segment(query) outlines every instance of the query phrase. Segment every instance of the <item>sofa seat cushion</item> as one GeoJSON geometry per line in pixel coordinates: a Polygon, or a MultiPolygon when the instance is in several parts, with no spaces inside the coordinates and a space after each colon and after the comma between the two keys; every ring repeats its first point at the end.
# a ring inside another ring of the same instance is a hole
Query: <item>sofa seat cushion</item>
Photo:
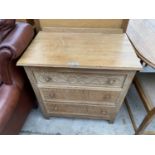
{"type": "Polygon", "coordinates": [[[15,25],[15,20],[13,19],[0,19],[0,42],[7,36],[10,31],[14,29],[15,25]]]}
{"type": "Polygon", "coordinates": [[[21,92],[21,91],[17,86],[13,85],[8,85],[2,84],[0,87],[0,132],[2,131],[5,126],[8,122],[12,114],[16,108],[17,107],[21,92]]]}

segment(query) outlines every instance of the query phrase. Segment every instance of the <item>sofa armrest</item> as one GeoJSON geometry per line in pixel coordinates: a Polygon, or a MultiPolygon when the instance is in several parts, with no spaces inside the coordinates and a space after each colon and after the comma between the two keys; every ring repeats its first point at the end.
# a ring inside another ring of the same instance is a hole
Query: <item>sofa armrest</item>
{"type": "Polygon", "coordinates": [[[1,81],[6,84],[12,84],[13,73],[18,69],[15,69],[15,67],[16,59],[21,56],[21,55],[27,47],[31,41],[34,35],[34,32],[32,26],[26,23],[17,23],[15,27],[9,34],[0,44],[0,81],[1,81]]]}
{"type": "Polygon", "coordinates": [[[12,82],[11,76],[11,72],[10,67],[12,54],[11,53],[8,49],[4,48],[1,50],[0,51],[0,81],[1,81],[7,84],[11,84],[12,82]]]}
{"type": "Polygon", "coordinates": [[[19,103],[18,102],[21,94],[21,90],[17,87],[13,85],[10,86],[8,85],[3,84],[0,88],[0,135],[1,133],[4,129],[6,125],[9,121],[9,120],[14,112],[15,112],[16,108],[17,107],[19,103]]]}
{"type": "Polygon", "coordinates": [[[34,31],[31,25],[30,25],[26,23],[17,23],[15,27],[1,43],[0,46],[0,54],[3,50],[4,49],[8,49],[10,52],[12,56],[11,60],[12,59],[17,59],[24,51],[31,41],[34,35],[34,31]]]}

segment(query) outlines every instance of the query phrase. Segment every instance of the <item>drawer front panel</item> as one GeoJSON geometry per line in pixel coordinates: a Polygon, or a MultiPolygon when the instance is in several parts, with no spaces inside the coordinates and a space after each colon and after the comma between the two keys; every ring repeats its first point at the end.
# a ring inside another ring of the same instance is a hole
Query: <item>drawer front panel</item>
{"type": "Polygon", "coordinates": [[[117,99],[120,93],[119,91],[112,91],[94,90],[83,89],[67,88],[39,88],[42,96],[43,100],[48,100],[46,101],[53,100],[60,100],[77,101],[83,101],[106,102],[116,102],[117,99]]]}
{"type": "Polygon", "coordinates": [[[100,72],[81,71],[75,72],[70,72],[56,71],[52,71],[52,69],[38,69],[36,68],[33,72],[35,78],[37,83],[41,84],[52,85],[67,85],[78,86],[85,85],[83,86],[108,87],[113,87],[122,88],[125,80],[126,79],[126,75],[124,74],[113,73],[105,72],[104,73],[100,72]]]}
{"type": "Polygon", "coordinates": [[[86,116],[90,117],[103,118],[110,119],[115,113],[115,107],[107,107],[99,105],[85,105],[87,104],[82,105],[77,103],[76,105],[71,103],[69,104],[65,103],[65,104],[61,102],[55,103],[57,102],[46,102],[45,104],[45,108],[48,114],[52,116],[52,115],[73,116],[86,116]]]}

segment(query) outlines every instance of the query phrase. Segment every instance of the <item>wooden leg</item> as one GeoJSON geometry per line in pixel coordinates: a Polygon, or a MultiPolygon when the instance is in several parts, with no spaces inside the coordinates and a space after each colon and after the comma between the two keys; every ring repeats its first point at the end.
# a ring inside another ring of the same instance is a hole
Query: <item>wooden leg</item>
{"type": "Polygon", "coordinates": [[[136,131],[135,135],[136,133],[136,135],[143,134],[143,133],[145,129],[150,123],[154,117],[155,115],[155,108],[149,112],[144,119],[141,124],[136,131]]]}
{"type": "Polygon", "coordinates": [[[113,124],[114,122],[114,120],[109,120],[109,122],[108,120],[109,124],[113,124]]]}
{"type": "Polygon", "coordinates": [[[46,120],[49,120],[51,117],[43,115],[46,120]]]}
{"type": "Polygon", "coordinates": [[[112,120],[107,121],[111,124],[113,124],[115,120],[115,116],[114,115],[111,119],[112,120]]]}
{"type": "Polygon", "coordinates": [[[133,114],[129,105],[127,98],[125,98],[125,101],[124,101],[126,105],[128,113],[129,113],[129,116],[131,120],[134,130],[136,131],[137,129],[136,123],[135,123],[133,114]]]}
{"type": "Polygon", "coordinates": [[[143,60],[140,60],[140,62],[144,68],[145,67],[147,66],[147,62],[146,64],[143,60]]]}

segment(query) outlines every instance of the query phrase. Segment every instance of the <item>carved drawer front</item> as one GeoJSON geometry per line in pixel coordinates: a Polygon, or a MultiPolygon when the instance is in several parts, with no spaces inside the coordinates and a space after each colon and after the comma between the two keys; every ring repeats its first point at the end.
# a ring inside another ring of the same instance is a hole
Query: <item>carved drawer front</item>
{"type": "Polygon", "coordinates": [[[99,105],[95,105],[79,104],[77,103],[76,105],[71,103],[70,104],[62,102],[46,102],[45,104],[45,108],[47,112],[48,115],[51,116],[57,115],[62,116],[84,116],[91,117],[102,118],[109,119],[110,121],[110,117],[114,115],[115,113],[115,107],[107,107],[99,105]]]}
{"type": "Polygon", "coordinates": [[[105,73],[99,72],[92,72],[85,70],[87,71],[80,70],[82,71],[70,72],[68,71],[64,72],[60,70],[56,71],[54,71],[51,69],[38,69],[36,68],[33,72],[35,78],[37,82],[37,83],[41,84],[54,85],[66,85],[79,86],[83,85],[85,86],[106,87],[113,87],[122,88],[125,80],[126,79],[126,75],[124,74],[104,72],[105,73]]]}
{"type": "Polygon", "coordinates": [[[117,99],[120,93],[119,91],[109,91],[89,89],[89,90],[84,89],[80,88],[66,88],[62,87],[64,88],[40,88],[40,90],[43,100],[60,100],[77,101],[83,101],[106,102],[116,102],[117,99]]]}

